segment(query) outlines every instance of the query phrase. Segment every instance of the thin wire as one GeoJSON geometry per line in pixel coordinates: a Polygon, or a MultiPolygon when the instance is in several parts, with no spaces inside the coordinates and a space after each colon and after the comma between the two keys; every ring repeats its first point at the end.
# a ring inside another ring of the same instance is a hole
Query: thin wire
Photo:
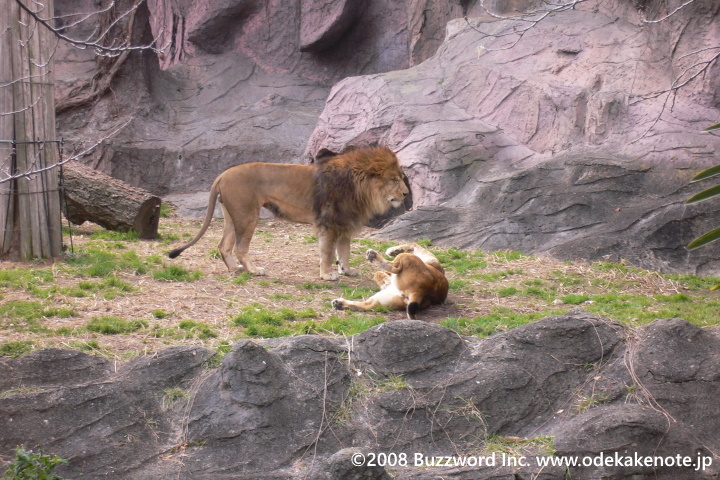
{"type": "Polygon", "coordinates": [[[63,167],[63,155],[64,139],[61,139],[57,145],[59,157],[59,189],[62,201],[65,207],[65,215],[68,225],[69,236],[70,246],[70,253],[74,255],[73,234],[71,223],[69,217],[69,208],[67,199],[67,195],[64,182],[63,167]]]}

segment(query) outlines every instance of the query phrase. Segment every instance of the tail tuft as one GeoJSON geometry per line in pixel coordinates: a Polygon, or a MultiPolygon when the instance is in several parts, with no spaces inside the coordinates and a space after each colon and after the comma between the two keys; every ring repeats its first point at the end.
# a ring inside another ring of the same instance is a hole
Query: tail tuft
{"type": "Polygon", "coordinates": [[[418,302],[410,302],[407,307],[407,315],[409,319],[416,319],[416,315],[420,308],[419,309],[420,306],[418,302]]]}
{"type": "Polygon", "coordinates": [[[169,256],[169,258],[173,259],[177,257],[181,254],[183,250],[179,248],[171,251],[168,256],[169,256]]]}

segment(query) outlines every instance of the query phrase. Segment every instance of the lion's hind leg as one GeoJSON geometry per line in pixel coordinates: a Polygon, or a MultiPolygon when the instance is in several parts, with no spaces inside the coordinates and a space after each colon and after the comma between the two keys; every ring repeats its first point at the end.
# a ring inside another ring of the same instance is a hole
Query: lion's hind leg
{"type": "Polygon", "coordinates": [[[231,217],[223,205],[221,204],[224,220],[224,225],[222,238],[218,246],[220,254],[226,266],[231,273],[241,270],[237,262],[234,255],[235,239],[235,228],[231,217]]]}
{"type": "MultiPolygon", "coordinates": [[[[265,270],[261,267],[255,267],[250,259],[249,252],[249,248],[255,228],[257,224],[259,209],[248,217],[246,221],[241,224],[232,221],[232,216],[224,204],[222,204],[222,208],[225,221],[224,233],[219,248],[223,259],[231,272],[240,270],[232,254],[233,252],[246,272],[255,275],[265,275],[265,270]]],[[[241,213],[236,208],[236,213],[241,213]]],[[[243,218],[238,215],[235,218],[243,218]]]]}

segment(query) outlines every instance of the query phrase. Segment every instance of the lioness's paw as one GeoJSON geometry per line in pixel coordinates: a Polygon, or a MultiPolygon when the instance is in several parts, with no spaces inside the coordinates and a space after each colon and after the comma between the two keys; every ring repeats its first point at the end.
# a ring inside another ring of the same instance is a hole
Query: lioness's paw
{"type": "Polygon", "coordinates": [[[338,310],[342,310],[345,308],[344,299],[340,298],[336,298],[331,301],[331,304],[334,308],[338,310]]]}
{"type": "Polygon", "coordinates": [[[408,247],[410,246],[408,245],[398,245],[400,246],[389,247],[385,252],[387,256],[394,257],[400,254],[401,253],[405,253],[413,249],[408,247]]]}
{"type": "Polygon", "coordinates": [[[368,249],[366,252],[366,259],[371,262],[375,261],[379,257],[379,253],[376,251],[372,249],[368,249]]]}

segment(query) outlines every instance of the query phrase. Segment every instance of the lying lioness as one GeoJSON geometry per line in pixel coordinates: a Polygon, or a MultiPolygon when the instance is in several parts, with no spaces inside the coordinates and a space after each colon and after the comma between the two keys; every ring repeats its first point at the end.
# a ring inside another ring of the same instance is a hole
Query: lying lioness
{"type": "Polygon", "coordinates": [[[386,261],[377,251],[371,249],[366,252],[366,258],[381,269],[374,274],[374,279],[381,289],[378,293],[363,301],[353,301],[340,298],[332,300],[333,307],[339,310],[346,309],[362,311],[367,311],[379,305],[397,310],[406,310],[409,319],[415,319],[418,311],[432,305],[444,303],[448,293],[448,282],[444,274],[444,270],[438,259],[426,249],[413,243],[388,248],[386,255],[396,258],[390,262],[386,261]]]}

